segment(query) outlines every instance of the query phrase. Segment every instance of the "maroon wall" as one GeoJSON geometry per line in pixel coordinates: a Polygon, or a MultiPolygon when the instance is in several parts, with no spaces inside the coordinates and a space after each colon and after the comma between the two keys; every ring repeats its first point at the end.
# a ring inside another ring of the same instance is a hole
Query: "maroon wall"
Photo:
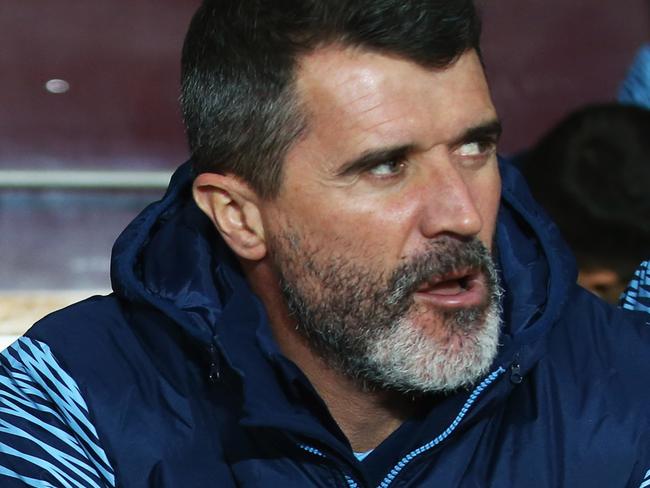
{"type": "MultiPolygon", "coordinates": [[[[0,17],[0,167],[38,167],[49,166],[171,167],[187,156],[177,103],[180,47],[186,26],[200,0],[92,0],[27,1],[1,2],[0,17]],[[72,86],[67,94],[53,95],[45,91],[44,84],[50,78],[64,78],[72,86]]],[[[527,146],[563,114],[582,103],[611,99],[637,47],[649,38],[649,15],[646,0],[623,0],[616,2],[598,2],[591,0],[481,0],[485,21],[484,52],[495,99],[505,124],[503,149],[507,152],[527,146]]]]}
{"type": "Polygon", "coordinates": [[[4,2],[0,6],[0,67],[0,167],[84,167],[91,166],[114,167],[171,167],[187,156],[178,106],[179,62],[182,39],[192,13],[199,1],[181,0],[36,0],[4,2]],[[55,77],[70,82],[70,92],[53,96],[44,89],[45,82],[55,77]]]}
{"type": "Polygon", "coordinates": [[[502,149],[509,153],[527,147],[562,116],[583,104],[614,99],[620,83],[639,46],[648,40],[650,33],[650,8],[647,0],[596,1],[592,0],[483,0],[484,34],[483,48],[493,95],[505,127],[502,149]]]}

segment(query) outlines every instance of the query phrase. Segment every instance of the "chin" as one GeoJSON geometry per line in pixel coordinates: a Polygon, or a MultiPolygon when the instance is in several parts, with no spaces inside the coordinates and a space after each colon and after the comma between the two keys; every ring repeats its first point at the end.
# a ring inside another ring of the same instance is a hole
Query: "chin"
{"type": "Polygon", "coordinates": [[[457,311],[451,318],[447,312],[433,317],[418,316],[400,321],[386,334],[374,343],[368,355],[369,364],[373,365],[366,380],[383,388],[409,393],[426,393],[454,391],[460,388],[472,386],[488,372],[498,351],[501,321],[499,307],[495,305],[480,313],[465,310],[457,311]]]}

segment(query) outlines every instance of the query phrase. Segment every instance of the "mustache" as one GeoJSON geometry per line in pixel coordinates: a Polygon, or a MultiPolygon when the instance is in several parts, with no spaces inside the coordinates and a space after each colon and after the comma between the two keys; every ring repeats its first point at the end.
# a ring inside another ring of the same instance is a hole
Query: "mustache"
{"type": "Polygon", "coordinates": [[[389,280],[389,303],[396,304],[408,299],[425,282],[454,273],[470,271],[483,273],[487,279],[490,292],[496,285],[497,279],[494,263],[489,250],[477,237],[467,241],[463,241],[449,237],[441,237],[440,239],[430,242],[426,250],[395,270],[389,280]]]}

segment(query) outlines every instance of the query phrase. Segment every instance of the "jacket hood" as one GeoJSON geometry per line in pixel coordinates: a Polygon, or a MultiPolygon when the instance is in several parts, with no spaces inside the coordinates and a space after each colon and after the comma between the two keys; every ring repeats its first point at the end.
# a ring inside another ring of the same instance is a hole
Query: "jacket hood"
{"type": "MultiPolygon", "coordinates": [[[[279,388],[268,374],[281,374],[298,383],[301,374],[291,362],[280,360],[281,355],[271,336],[263,306],[250,290],[236,260],[209,221],[193,202],[191,192],[193,177],[190,161],[177,170],[163,199],[147,207],[126,229],[117,240],[112,254],[111,277],[115,293],[128,303],[153,307],[171,319],[190,337],[206,350],[217,351],[221,365],[238,373],[251,390],[249,410],[255,410],[255,402],[265,402],[264,412],[273,411],[268,399],[286,396],[288,391],[269,391],[279,388]]],[[[576,278],[575,263],[556,227],[532,198],[522,176],[509,163],[501,162],[502,192],[496,235],[496,246],[504,294],[503,307],[504,325],[500,350],[495,362],[495,368],[507,369],[516,366],[516,374],[525,374],[545,352],[545,338],[562,312],[576,278]]],[[[285,410],[278,403],[274,422],[297,428],[305,421],[294,410],[279,419],[277,412],[285,410]]]]}
{"type": "Polygon", "coordinates": [[[574,256],[561,236],[559,230],[539,204],[533,198],[523,177],[516,167],[505,161],[500,161],[500,170],[502,178],[502,194],[496,234],[496,240],[502,283],[505,290],[503,305],[503,318],[504,322],[503,345],[499,358],[502,365],[516,354],[522,373],[529,370],[544,352],[544,338],[555,324],[566,306],[577,278],[577,270],[574,256]]]}

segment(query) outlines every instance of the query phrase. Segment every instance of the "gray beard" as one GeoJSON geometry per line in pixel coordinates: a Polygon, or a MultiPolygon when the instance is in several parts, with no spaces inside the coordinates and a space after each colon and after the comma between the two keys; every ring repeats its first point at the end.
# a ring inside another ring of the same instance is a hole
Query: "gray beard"
{"type": "Polygon", "coordinates": [[[284,235],[274,243],[273,249],[282,292],[297,329],[312,350],[333,369],[357,382],[363,390],[388,390],[404,393],[426,393],[450,391],[473,384],[486,373],[497,353],[500,330],[500,289],[495,265],[486,247],[477,239],[465,242],[445,237],[432,242],[427,250],[396,269],[388,278],[321,250],[306,249],[297,235],[284,235]],[[486,279],[488,297],[477,307],[435,311],[420,309],[412,297],[420,285],[432,277],[467,268],[482,271],[486,279]],[[417,318],[435,317],[434,331],[416,324],[417,318]]]}

